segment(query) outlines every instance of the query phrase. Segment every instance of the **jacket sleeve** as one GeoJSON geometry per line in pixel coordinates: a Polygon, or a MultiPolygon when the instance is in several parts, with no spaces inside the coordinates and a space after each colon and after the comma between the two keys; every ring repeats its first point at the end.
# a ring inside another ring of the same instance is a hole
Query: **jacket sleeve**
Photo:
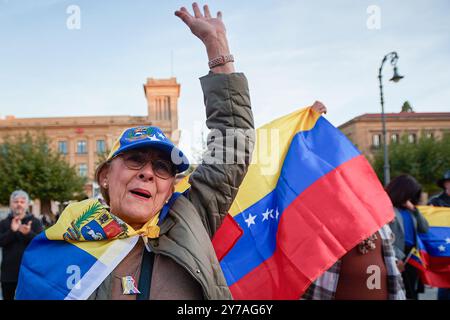
{"type": "Polygon", "coordinates": [[[10,227],[10,225],[6,225],[5,220],[0,223],[0,247],[2,247],[6,246],[12,242],[13,242],[16,240],[16,236],[17,232],[13,232],[10,227]]]}
{"type": "Polygon", "coordinates": [[[210,236],[212,237],[221,224],[229,209],[237,193],[239,187],[247,171],[254,144],[254,127],[248,85],[245,75],[241,73],[223,74],[215,74],[211,73],[200,79],[203,91],[207,117],[206,124],[211,131],[208,136],[207,149],[203,157],[202,162],[191,175],[189,181],[191,187],[188,195],[189,199],[197,209],[204,225],[210,236]]]}
{"type": "Polygon", "coordinates": [[[428,232],[429,227],[429,223],[428,222],[425,218],[420,212],[416,207],[416,210],[412,212],[417,221],[417,232],[420,233],[424,233],[428,232]]]}
{"type": "Polygon", "coordinates": [[[404,238],[403,229],[401,225],[400,216],[399,211],[395,208],[394,207],[395,215],[395,219],[389,223],[389,226],[394,236],[393,248],[395,253],[395,258],[398,260],[403,260],[406,258],[406,254],[404,252],[404,238]]]}
{"type": "Polygon", "coordinates": [[[389,225],[391,228],[395,238],[393,243],[393,247],[395,254],[395,256],[397,260],[401,260],[405,259],[406,256],[403,249],[404,245],[402,242],[403,236],[403,234],[401,234],[401,229],[399,225],[399,221],[396,217],[389,225]]]}

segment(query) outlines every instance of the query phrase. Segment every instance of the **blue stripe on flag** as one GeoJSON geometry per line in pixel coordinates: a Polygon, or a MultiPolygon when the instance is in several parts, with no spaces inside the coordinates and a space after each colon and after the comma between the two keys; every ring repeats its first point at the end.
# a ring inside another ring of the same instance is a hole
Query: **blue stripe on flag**
{"type": "Polygon", "coordinates": [[[68,286],[72,283],[69,278],[74,272],[69,272],[71,268],[78,271],[81,279],[97,260],[97,259],[83,250],[65,241],[48,240],[43,231],[42,233],[35,237],[25,252],[23,257],[16,294],[16,299],[46,299],[50,300],[57,299],[64,299],[71,290],[68,286]]]}
{"type": "Polygon", "coordinates": [[[234,217],[236,221],[244,231],[243,235],[221,262],[221,266],[229,287],[267,259],[273,255],[276,245],[276,237],[279,219],[283,211],[306,189],[320,178],[346,162],[361,154],[355,147],[339,130],[334,127],[324,118],[320,116],[312,130],[299,132],[294,136],[283,164],[279,180],[275,189],[255,204],[234,217]],[[264,220],[263,213],[267,214],[267,210],[273,210],[268,220],[264,220]],[[255,216],[254,224],[249,225],[245,220],[255,216]],[[276,211],[278,207],[279,216],[276,220],[276,211]]]}
{"type": "Polygon", "coordinates": [[[450,227],[438,227],[430,226],[428,232],[423,234],[418,234],[426,251],[430,256],[439,257],[450,257],[450,227]]]}

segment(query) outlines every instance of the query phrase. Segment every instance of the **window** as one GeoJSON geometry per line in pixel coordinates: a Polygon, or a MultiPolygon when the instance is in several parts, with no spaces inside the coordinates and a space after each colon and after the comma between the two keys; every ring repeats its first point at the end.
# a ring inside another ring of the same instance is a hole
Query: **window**
{"type": "Polygon", "coordinates": [[[415,133],[411,133],[409,134],[408,135],[408,141],[411,143],[416,143],[416,135],[415,133]]]}
{"type": "Polygon", "coordinates": [[[87,142],[85,140],[81,140],[77,142],[77,153],[80,154],[86,154],[87,152],[87,142]]]}
{"type": "Polygon", "coordinates": [[[106,152],[105,141],[106,140],[97,140],[96,143],[97,150],[97,154],[102,154],[106,152]]]}
{"type": "Polygon", "coordinates": [[[372,145],[375,149],[376,148],[380,147],[381,143],[381,136],[380,134],[376,134],[372,136],[372,145]]]}
{"type": "Polygon", "coordinates": [[[170,120],[171,118],[171,113],[170,106],[171,102],[170,100],[170,96],[166,96],[162,97],[159,97],[155,99],[156,119],[159,120],[170,120]]]}
{"type": "Polygon", "coordinates": [[[435,138],[434,137],[434,136],[433,132],[427,132],[426,134],[426,138],[431,139],[435,138]]]}
{"type": "Polygon", "coordinates": [[[392,134],[391,137],[391,142],[394,143],[398,143],[399,139],[399,134],[392,134]]]}
{"type": "Polygon", "coordinates": [[[82,177],[86,177],[88,172],[88,168],[87,164],[83,163],[78,165],[78,175],[82,177]]]}
{"type": "Polygon", "coordinates": [[[66,155],[67,153],[67,141],[59,141],[58,144],[58,152],[61,154],[66,155]]]}

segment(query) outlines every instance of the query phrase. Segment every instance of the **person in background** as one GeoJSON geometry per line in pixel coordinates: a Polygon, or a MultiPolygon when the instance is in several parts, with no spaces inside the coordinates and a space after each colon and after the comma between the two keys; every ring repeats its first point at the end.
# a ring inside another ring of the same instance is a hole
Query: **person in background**
{"type": "Polygon", "coordinates": [[[447,170],[444,174],[442,178],[437,181],[437,185],[443,190],[442,192],[430,198],[428,202],[428,205],[443,207],[450,207],[450,170],[447,170]]]}
{"type": "Polygon", "coordinates": [[[395,235],[394,249],[398,267],[402,274],[406,292],[406,298],[417,300],[421,283],[416,268],[406,263],[410,255],[411,251],[416,245],[417,233],[424,233],[428,232],[429,225],[427,221],[416,207],[420,200],[422,188],[415,178],[409,175],[400,175],[391,181],[386,188],[386,190],[393,204],[395,212],[395,219],[391,222],[390,226],[395,235]]]}
{"type": "MultiPolygon", "coordinates": [[[[450,170],[447,170],[444,174],[442,178],[437,181],[438,186],[443,189],[443,191],[429,199],[428,204],[429,205],[440,207],[450,207],[450,170]]],[[[438,288],[438,300],[450,300],[450,288],[438,288]]]]}
{"type": "Polygon", "coordinates": [[[15,190],[10,197],[10,214],[4,220],[0,221],[0,246],[3,254],[1,266],[1,283],[4,300],[13,300],[17,284],[20,265],[23,253],[28,245],[34,237],[43,230],[41,221],[28,212],[29,202],[29,196],[24,190],[15,190]]]}

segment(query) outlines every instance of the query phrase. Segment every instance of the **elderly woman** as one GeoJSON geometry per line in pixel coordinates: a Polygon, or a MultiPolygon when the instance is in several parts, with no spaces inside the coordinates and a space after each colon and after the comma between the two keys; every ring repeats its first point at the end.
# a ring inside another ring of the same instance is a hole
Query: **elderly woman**
{"type": "Polygon", "coordinates": [[[253,121],[247,81],[243,73],[234,73],[233,58],[229,50],[221,12],[214,19],[205,5],[203,14],[194,2],[194,17],[184,7],[175,13],[205,45],[209,60],[210,73],[200,79],[206,104],[207,125],[211,130],[207,151],[202,163],[189,177],[190,188],[182,194],[174,191],[176,175],[189,168],[187,157],[157,127],[145,126],[127,129],[118,137],[106,161],[97,168],[95,176],[107,206],[95,198],[68,205],[56,224],[35,238],[25,253],[19,277],[16,299],[122,299],[126,300],[171,299],[228,299],[232,298],[211,242],[212,237],[227,214],[247,170],[253,145],[253,121]]]}
{"type": "Polygon", "coordinates": [[[212,17],[206,4],[202,13],[198,5],[193,3],[194,17],[184,7],[175,13],[205,45],[209,59],[210,73],[201,79],[205,102],[208,127],[213,130],[214,139],[209,139],[207,156],[209,160],[200,165],[190,177],[191,188],[184,195],[174,194],[175,175],[188,169],[187,158],[164,135],[160,129],[155,127],[142,127],[126,129],[116,142],[107,160],[99,166],[96,172],[96,179],[101,188],[101,192],[112,213],[137,230],[156,217],[160,228],[158,237],[148,240],[142,238],[89,298],[92,299],[230,299],[231,296],[210,240],[220,225],[235,197],[239,186],[246,173],[253,142],[248,130],[254,128],[248,88],[245,76],[240,73],[234,73],[233,59],[229,50],[221,12],[217,12],[217,17],[212,17]],[[123,279],[128,275],[133,275],[127,279],[134,283],[140,294],[124,294],[123,279]],[[233,154],[231,163],[225,163],[226,155],[233,154]],[[246,151],[239,155],[236,150],[246,151]]]}

